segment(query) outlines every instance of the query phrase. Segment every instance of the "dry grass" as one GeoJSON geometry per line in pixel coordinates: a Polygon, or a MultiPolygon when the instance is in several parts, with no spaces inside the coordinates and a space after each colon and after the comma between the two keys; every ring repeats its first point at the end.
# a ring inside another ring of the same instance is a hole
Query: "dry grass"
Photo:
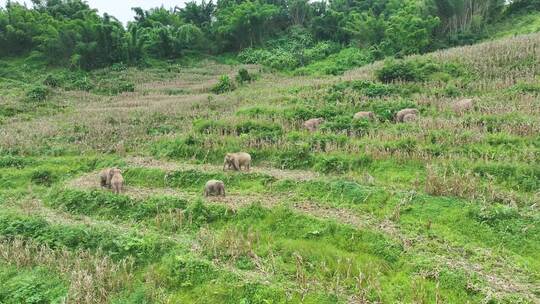
{"type": "Polygon", "coordinates": [[[536,195],[528,195],[519,193],[515,191],[502,190],[491,182],[485,183],[475,174],[469,171],[463,173],[455,171],[450,168],[436,168],[428,165],[426,178],[424,186],[424,191],[428,194],[438,196],[456,197],[474,200],[482,202],[500,203],[515,207],[522,206],[532,206],[537,198],[536,195]]]}
{"type": "Polygon", "coordinates": [[[94,254],[84,251],[71,252],[64,249],[58,249],[54,250],[46,246],[38,244],[28,240],[18,239],[0,239],[0,259],[19,268],[42,266],[57,272],[69,281],[69,289],[64,303],[109,303],[111,295],[124,289],[125,283],[132,279],[133,261],[126,259],[115,263],[107,256],[101,253],[94,254]]]}

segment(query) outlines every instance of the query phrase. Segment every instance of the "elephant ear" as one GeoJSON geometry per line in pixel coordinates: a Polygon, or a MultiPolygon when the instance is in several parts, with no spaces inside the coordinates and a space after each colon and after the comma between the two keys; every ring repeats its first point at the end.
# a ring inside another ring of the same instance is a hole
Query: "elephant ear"
{"type": "Polygon", "coordinates": [[[239,160],[235,158],[233,163],[235,168],[235,170],[239,170],[240,169],[239,166],[239,160]]]}

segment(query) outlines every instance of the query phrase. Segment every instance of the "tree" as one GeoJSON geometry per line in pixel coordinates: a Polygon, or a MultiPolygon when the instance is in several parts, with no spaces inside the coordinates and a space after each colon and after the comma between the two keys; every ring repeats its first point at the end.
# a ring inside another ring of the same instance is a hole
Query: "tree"
{"type": "Polygon", "coordinates": [[[216,7],[211,0],[207,4],[204,0],[198,5],[197,2],[193,1],[186,3],[185,7],[179,10],[179,15],[185,22],[193,24],[200,28],[210,27],[212,20],[216,7]]]}
{"type": "Polygon", "coordinates": [[[218,11],[217,15],[217,19],[215,27],[215,33],[225,47],[225,49],[232,50],[237,50],[258,45],[267,37],[281,30],[278,26],[274,23],[280,12],[280,10],[276,5],[264,4],[258,1],[254,2],[248,0],[240,4],[228,6],[223,9],[218,11]]]}
{"type": "Polygon", "coordinates": [[[440,22],[438,17],[431,16],[426,12],[425,8],[420,5],[415,1],[407,1],[403,8],[393,15],[389,17],[386,23],[385,37],[381,44],[384,52],[388,55],[393,55],[402,56],[416,53],[420,53],[428,51],[433,41],[434,35],[434,31],[440,22]]]}

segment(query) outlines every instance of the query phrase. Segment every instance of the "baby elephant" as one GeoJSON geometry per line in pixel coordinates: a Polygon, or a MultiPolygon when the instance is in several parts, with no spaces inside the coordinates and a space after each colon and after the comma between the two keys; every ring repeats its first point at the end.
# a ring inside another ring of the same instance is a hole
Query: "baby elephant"
{"type": "Polygon", "coordinates": [[[452,110],[457,114],[462,114],[473,109],[474,103],[472,99],[462,99],[464,100],[460,100],[452,104],[452,110]]]}
{"type": "Polygon", "coordinates": [[[101,187],[106,188],[111,188],[111,183],[112,173],[115,168],[109,168],[102,170],[100,173],[100,183],[101,187]]]}
{"type": "Polygon", "coordinates": [[[366,112],[362,111],[356,113],[353,118],[355,120],[360,120],[364,119],[368,120],[373,121],[375,120],[375,116],[373,112],[366,112]]]}
{"type": "Polygon", "coordinates": [[[239,152],[237,153],[227,153],[225,157],[224,162],[223,170],[230,169],[231,169],[231,166],[235,171],[239,171],[243,168],[247,171],[251,170],[250,169],[251,163],[251,158],[250,154],[243,152],[239,152]]]}
{"type": "Polygon", "coordinates": [[[110,181],[113,193],[120,194],[123,190],[124,179],[121,173],[122,173],[120,169],[116,168],[113,168],[112,170],[111,168],[112,176],[110,181]]]}
{"type": "Polygon", "coordinates": [[[304,127],[311,132],[315,132],[324,121],[324,119],[322,118],[313,118],[304,122],[304,127]]]}
{"type": "Polygon", "coordinates": [[[415,114],[406,114],[403,118],[403,122],[405,123],[412,122],[417,120],[417,115],[415,114]]]}
{"type": "Polygon", "coordinates": [[[220,196],[225,197],[225,191],[224,182],[219,180],[211,180],[206,183],[204,191],[204,195],[205,197],[212,196],[220,196]]]}
{"type": "MultiPolygon", "coordinates": [[[[395,121],[399,123],[400,122],[404,122],[404,117],[409,114],[414,114],[412,115],[417,116],[419,115],[419,111],[417,109],[409,108],[408,109],[404,109],[398,112],[397,113],[395,117],[395,121]]],[[[410,120],[413,117],[409,117],[410,120]]],[[[416,117],[413,118],[413,119],[414,120],[416,117]]]]}

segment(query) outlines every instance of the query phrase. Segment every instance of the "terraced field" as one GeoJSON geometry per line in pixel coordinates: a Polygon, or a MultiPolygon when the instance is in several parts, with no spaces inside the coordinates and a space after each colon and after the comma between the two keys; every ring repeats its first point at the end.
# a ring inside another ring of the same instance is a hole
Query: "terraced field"
{"type": "Polygon", "coordinates": [[[222,74],[235,75],[240,67],[206,61],[194,66],[168,65],[157,69],[100,70],[92,76],[127,79],[135,84],[135,92],[111,95],[57,88],[45,103],[26,108],[20,98],[26,79],[2,79],[6,93],[0,102],[18,111],[1,117],[0,133],[0,303],[42,303],[66,301],[72,303],[540,303],[540,52],[540,35],[534,34],[367,66],[336,77],[303,77],[274,73],[258,66],[244,66],[258,79],[219,96],[209,92],[222,74]],[[121,166],[126,182],[126,193],[117,196],[99,187],[98,171],[109,166],[121,166]],[[250,152],[255,162],[252,172],[223,172],[223,155],[235,151],[250,152]],[[210,179],[225,181],[227,197],[203,199],[203,185],[210,179]],[[420,119],[402,125],[393,121],[394,113],[409,106],[420,110],[420,119]],[[462,115],[451,111],[453,101],[473,97],[474,109],[462,115]],[[301,127],[306,118],[322,117],[326,120],[319,131],[311,133],[301,127]],[[369,110],[376,113],[377,122],[353,121],[353,113],[369,110]]]}

